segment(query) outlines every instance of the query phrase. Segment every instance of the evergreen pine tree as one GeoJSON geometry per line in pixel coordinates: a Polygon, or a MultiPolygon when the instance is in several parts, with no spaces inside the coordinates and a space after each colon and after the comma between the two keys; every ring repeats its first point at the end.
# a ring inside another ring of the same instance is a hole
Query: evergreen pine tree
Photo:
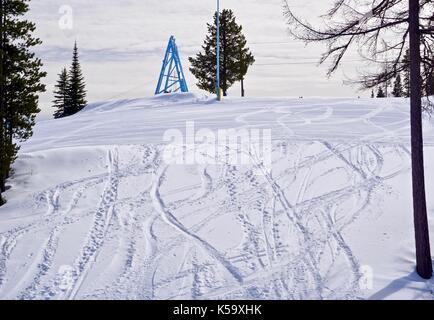
{"type": "Polygon", "coordinates": [[[403,87],[403,96],[408,98],[410,95],[411,90],[410,89],[410,52],[408,48],[405,53],[403,58],[402,63],[404,67],[403,87]]]}
{"type": "Polygon", "coordinates": [[[371,94],[371,98],[375,98],[374,88],[373,90],[372,88],[371,94]]]}
{"type": "Polygon", "coordinates": [[[68,73],[66,68],[63,68],[59,75],[59,79],[55,87],[54,96],[55,98],[53,102],[53,107],[57,109],[54,114],[55,119],[61,118],[65,116],[65,110],[67,110],[69,104],[68,85],[69,84],[68,77],[68,73]]]}
{"type": "Polygon", "coordinates": [[[40,111],[38,107],[39,93],[45,91],[45,87],[40,81],[46,74],[41,71],[42,62],[30,51],[32,47],[41,44],[40,40],[32,35],[35,30],[35,24],[29,21],[25,17],[29,9],[28,0],[0,0],[0,203],[5,202],[1,198],[1,194],[6,188],[5,183],[10,174],[10,169],[19,149],[18,142],[28,139],[32,134],[32,128],[35,123],[36,114],[40,111]]]}
{"type": "Polygon", "coordinates": [[[396,77],[394,85],[393,92],[392,92],[394,97],[402,97],[404,94],[402,86],[402,82],[400,74],[399,73],[396,77]]]}
{"type": "MultiPolygon", "coordinates": [[[[237,81],[243,81],[248,69],[255,61],[254,57],[250,51],[246,46],[247,42],[242,32],[242,26],[237,24],[232,10],[224,9],[220,15],[220,61],[221,67],[220,71],[221,87],[224,96],[227,96],[228,89],[237,81]]],[[[211,93],[216,93],[216,38],[217,12],[214,16],[214,24],[208,24],[208,33],[202,47],[203,51],[198,53],[194,58],[190,56],[189,60],[191,64],[190,70],[198,81],[198,87],[211,93]]]]}
{"type": "Polygon", "coordinates": [[[64,116],[69,116],[74,114],[78,112],[84,108],[87,103],[86,98],[86,94],[84,77],[82,73],[81,66],[79,61],[79,57],[77,43],[75,43],[73,53],[73,58],[71,68],[70,68],[68,77],[69,79],[67,88],[68,94],[68,103],[66,108],[64,111],[64,116]]]}
{"type": "Polygon", "coordinates": [[[384,91],[382,87],[380,86],[378,90],[377,97],[378,98],[384,98],[386,97],[384,91]]]}
{"type": "Polygon", "coordinates": [[[427,82],[425,86],[426,88],[426,95],[429,96],[434,96],[434,74],[431,73],[427,78],[427,82]]]}

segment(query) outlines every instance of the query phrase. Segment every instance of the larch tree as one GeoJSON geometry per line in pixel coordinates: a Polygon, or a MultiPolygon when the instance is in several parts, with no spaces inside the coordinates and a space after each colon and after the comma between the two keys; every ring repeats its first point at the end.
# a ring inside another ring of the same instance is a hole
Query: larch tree
{"type": "Polygon", "coordinates": [[[422,119],[422,105],[421,88],[427,74],[432,74],[434,67],[433,63],[434,33],[434,4],[432,0],[335,0],[328,12],[322,16],[323,26],[316,27],[295,14],[289,4],[285,0],[285,13],[293,36],[308,43],[323,43],[327,45],[327,49],[321,58],[320,63],[330,61],[329,76],[337,70],[348,53],[353,47],[357,47],[362,56],[369,58],[371,65],[376,61],[380,62],[376,71],[371,71],[363,75],[357,81],[365,88],[372,88],[390,81],[396,74],[405,70],[405,65],[401,62],[407,49],[409,49],[410,81],[410,104],[412,171],[414,224],[415,231],[417,271],[420,276],[427,279],[432,277],[432,267],[427,216],[423,148],[422,119]],[[421,72],[422,66],[425,72],[421,72]],[[388,67],[384,68],[386,62],[388,67]]]}

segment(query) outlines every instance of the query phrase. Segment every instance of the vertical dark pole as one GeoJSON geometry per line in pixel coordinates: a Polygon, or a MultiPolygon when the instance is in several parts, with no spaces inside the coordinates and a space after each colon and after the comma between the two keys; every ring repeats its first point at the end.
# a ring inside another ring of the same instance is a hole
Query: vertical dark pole
{"type": "Polygon", "coordinates": [[[429,279],[432,277],[432,265],[427,214],[425,190],[424,169],[423,144],[422,119],[421,86],[421,67],[420,40],[419,14],[420,14],[419,0],[409,0],[409,24],[410,46],[410,58],[411,116],[411,129],[412,163],[413,193],[414,219],[416,246],[417,272],[422,278],[429,279]]]}
{"type": "Polygon", "coordinates": [[[6,136],[4,130],[5,105],[4,104],[4,49],[4,0],[0,0],[0,205],[4,203],[1,194],[1,193],[5,191],[5,168],[6,164],[5,151],[5,140],[6,136]]]}
{"type": "Polygon", "coordinates": [[[220,0],[217,0],[217,8],[216,35],[216,88],[217,100],[220,101],[222,100],[221,91],[220,67],[220,0]]]}
{"type": "Polygon", "coordinates": [[[240,72],[241,90],[241,97],[245,97],[244,82],[244,72],[245,68],[243,58],[242,46],[240,44],[240,72]]]}

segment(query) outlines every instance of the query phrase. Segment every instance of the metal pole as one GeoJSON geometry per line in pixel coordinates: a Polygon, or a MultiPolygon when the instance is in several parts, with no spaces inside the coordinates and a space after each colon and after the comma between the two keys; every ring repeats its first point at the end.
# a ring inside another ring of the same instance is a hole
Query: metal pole
{"type": "Polygon", "coordinates": [[[221,101],[220,79],[220,15],[220,0],[217,0],[217,16],[216,37],[216,44],[217,42],[216,49],[216,57],[217,61],[216,68],[216,87],[217,101],[221,101]]]}
{"type": "Polygon", "coordinates": [[[0,205],[4,204],[1,193],[5,191],[5,186],[6,158],[5,150],[6,142],[6,134],[4,125],[5,121],[5,117],[4,90],[5,79],[4,74],[4,57],[5,59],[4,50],[4,34],[5,36],[4,27],[5,14],[4,5],[4,0],[0,0],[0,205]]]}

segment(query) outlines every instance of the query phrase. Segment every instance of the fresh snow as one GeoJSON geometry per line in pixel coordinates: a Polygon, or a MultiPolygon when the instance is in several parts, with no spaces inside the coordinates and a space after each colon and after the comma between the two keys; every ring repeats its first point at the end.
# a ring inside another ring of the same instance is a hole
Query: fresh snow
{"type": "MultiPolygon", "coordinates": [[[[270,99],[228,99],[219,104],[213,99],[185,93],[140,99],[94,103],[75,116],[58,120],[41,121],[36,125],[34,137],[22,145],[6,195],[8,203],[0,209],[0,298],[6,299],[433,299],[434,282],[421,280],[414,272],[414,240],[412,218],[408,101],[404,99],[270,99]],[[173,164],[166,161],[164,135],[169,128],[186,132],[186,122],[194,122],[195,130],[208,129],[214,131],[235,128],[272,130],[271,167],[267,167],[250,153],[251,164],[173,164]]],[[[431,229],[433,233],[434,149],[434,129],[428,118],[424,126],[425,134],[428,201],[431,229]]]]}

